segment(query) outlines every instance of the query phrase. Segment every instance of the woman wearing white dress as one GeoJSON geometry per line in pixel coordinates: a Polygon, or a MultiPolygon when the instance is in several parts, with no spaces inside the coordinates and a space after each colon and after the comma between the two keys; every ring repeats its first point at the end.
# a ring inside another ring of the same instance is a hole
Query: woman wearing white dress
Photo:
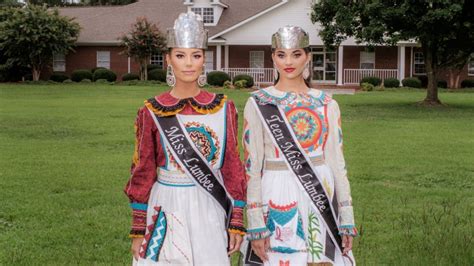
{"type": "Polygon", "coordinates": [[[267,265],[339,265],[350,264],[353,259],[351,250],[353,237],[357,234],[354,222],[350,188],[342,148],[342,135],[339,105],[331,96],[324,92],[310,87],[310,53],[308,35],[301,28],[293,26],[285,26],[272,36],[272,57],[274,64],[276,79],[275,85],[255,92],[246,104],[244,112],[244,123],[243,142],[245,150],[245,165],[248,182],[247,187],[247,237],[255,254],[267,265]],[[262,121],[256,102],[278,106],[283,113],[300,146],[304,151],[311,162],[312,168],[323,186],[328,198],[332,201],[338,225],[337,237],[342,236],[342,247],[339,252],[335,249],[329,233],[320,215],[311,205],[311,201],[299,184],[294,173],[290,171],[281,152],[262,121]]]}

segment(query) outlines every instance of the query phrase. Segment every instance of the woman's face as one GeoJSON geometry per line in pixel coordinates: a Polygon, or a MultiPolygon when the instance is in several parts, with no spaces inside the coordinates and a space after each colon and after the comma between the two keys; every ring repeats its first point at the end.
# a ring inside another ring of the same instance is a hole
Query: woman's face
{"type": "Polygon", "coordinates": [[[167,63],[173,67],[174,74],[176,78],[177,82],[181,82],[188,83],[196,82],[198,78],[202,73],[204,62],[204,52],[202,49],[186,48],[172,48],[170,52],[166,56],[167,63]]]}
{"type": "Polygon", "coordinates": [[[291,79],[302,78],[302,73],[307,63],[309,62],[310,58],[309,54],[306,53],[304,49],[277,49],[273,52],[272,57],[273,61],[280,75],[280,78],[291,79]]]}

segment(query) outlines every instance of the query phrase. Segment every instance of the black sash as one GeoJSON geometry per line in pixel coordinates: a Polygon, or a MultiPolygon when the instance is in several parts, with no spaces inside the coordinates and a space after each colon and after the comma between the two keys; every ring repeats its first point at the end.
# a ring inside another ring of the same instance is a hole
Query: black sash
{"type": "Polygon", "coordinates": [[[187,132],[179,121],[176,115],[163,117],[157,115],[150,111],[158,128],[164,137],[164,142],[169,148],[176,161],[185,172],[196,184],[200,188],[218,203],[224,210],[226,214],[226,221],[227,227],[230,220],[230,216],[233,208],[232,199],[212,168],[207,161],[190,140],[187,132]]]}
{"type": "Polygon", "coordinates": [[[326,243],[326,256],[334,261],[336,248],[342,253],[342,239],[339,233],[337,222],[337,217],[330,200],[320,180],[313,169],[311,163],[306,154],[299,144],[285,117],[277,106],[270,104],[261,103],[258,99],[253,98],[256,108],[259,112],[261,119],[273,141],[284,156],[289,168],[293,171],[300,187],[310,199],[314,210],[319,214],[327,228],[326,243]]]}

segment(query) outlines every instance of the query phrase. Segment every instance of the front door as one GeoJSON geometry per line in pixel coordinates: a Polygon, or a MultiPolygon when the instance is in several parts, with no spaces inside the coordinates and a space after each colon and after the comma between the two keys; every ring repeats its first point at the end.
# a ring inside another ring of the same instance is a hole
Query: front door
{"type": "Polygon", "coordinates": [[[312,65],[313,73],[312,77],[313,81],[321,83],[336,83],[336,68],[337,70],[336,51],[326,51],[324,48],[314,47],[310,50],[312,50],[312,65]]]}

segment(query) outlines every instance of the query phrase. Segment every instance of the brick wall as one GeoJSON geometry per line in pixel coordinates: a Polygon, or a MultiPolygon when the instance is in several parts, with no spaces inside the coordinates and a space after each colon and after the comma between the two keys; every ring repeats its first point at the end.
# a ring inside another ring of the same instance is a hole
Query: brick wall
{"type": "MultiPolygon", "coordinates": [[[[468,64],[466,64],[460,73],[460,77],[459,82],[461,82],[466,79],[474,79],[474,76],[469,76],[468,73],[468,64]]],[[[444,80],[449,82],[449,70],[445,69],[441,69],[438,73],[438,80],[444,80]]],[[[410,58],[410,52],[411,54],[410,48],[407,48],[408,57],[407,62],[407,66],[408,70],[407,71],[408,75],[406,76],[409,76],[410,58]]],[[[420,47],[414,47],[413,49],[413,53],[422,51],[420,47]]],[[[413,77],[420,76],[413,73],[412,74],[413,77]]],[[[414,67],[412,67],[412,71],[414,72],[414,67]]]]}
{"type": "MultiPolygon", "coordinates": [[[[242,45],[235,45],[229,47],[229,68],[248,68],[250,63],[250,51],[264,51],[264,68],[272,68],[273,66],[271,55],[271,46],[264,46],[242,45]]],[[[224,60],[222,65],[224,66],[224,60]]]]}

